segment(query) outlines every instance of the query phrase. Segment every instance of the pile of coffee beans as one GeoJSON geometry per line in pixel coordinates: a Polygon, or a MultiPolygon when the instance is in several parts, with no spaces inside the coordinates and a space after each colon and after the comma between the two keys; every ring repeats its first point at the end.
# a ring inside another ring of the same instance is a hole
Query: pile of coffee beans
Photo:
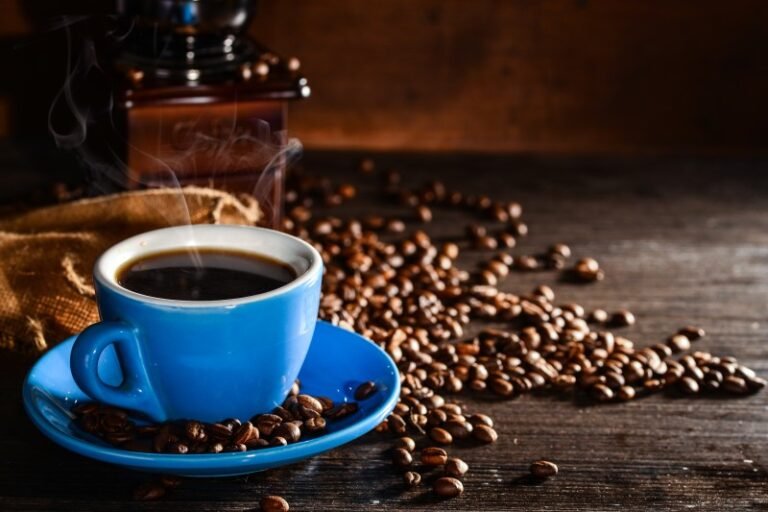
{"type": "MultiPolygon", "coordinates": [[[[138,425],[129,418],[127,411],[110,406],[93,403],[78,404],[72,410],[80,427],[87,432],[98,436],[114,446],[132,451],[179,454],[193,454],[231,452],[243,452],[249,450],[288,445],[297,442],[303,437],[323,435],[328,421],[336,421],[356,412],[359,406],[355,401],[336,404],[329,398],[301,394],[298,381],[285,402],[270,413],[259,414],[246,421],[234,418],[215,423],[205,423],[194,420],[144,424],[138,425]]],[[[358,400],[364,400],[377,391],[373,382],[365,382],[358,387],[355,393],[358,400]]]]}
{"type": "MultiPolygon", "coordinates": [[[[449,454],[447,448],[458,443],[469,446],[493,443],[499,438],[492,417],[458,403],[461,396],[484,394],[506,401],[534,391],[589,397],[597,402],[625,401],[653,393],[743,395],[761,390],[767,382],[732,358],[690,349],[706,333],[696,326],[683,327],[662,342],[642,347],[612,329],[632,326],[637,320],[630,310],[588,310],[576,303],[558,303],[554,289],[544,284],[527,293],[508,293],[498,287],[515,272],[555,270],[573,282],[595,283],[607,277],[595,258],[584,257],[571,264],[572,249],[560,242],[536,254],[513,254],[509,251],[529,232],[520,203],[496,201],[486,195],[467,195],[436,181],[414,189],[405,188],[398,171],[379,172],[372,159],[365,159],[359,167],[368,180],[380,175],[384,197],[404,207],[402,218],[372,214],[358,219],[332,215],[332,209],[358,196],[357,188],[349,184],[336,185],[326,178],[294,173],[285,193],[288,214],[281,228],[312,243],[322,255],[325,266],[320,318],[366,336],[385,349],[398,365],[402,384],[399,404],[377,431],[393,437],[391,459],[406,488],[414,488],[429,480],[434,495],[448,499],[463,494],[468,463],[449,454]],[[436,243],[423,228],[445,209],[458,209],[474,221],[465,228],[465,241],[436,243]],[[477,269],[461,269],[456,263],[462,248],[490,253],[477,269]]],[[[81,411],[81,426],[122,447],[176,452],[239,450],[294,442],[306,434],[318,434],[325,421],[354,412],[355,404],[332,405],[319,397],[302,398],[296,390],[279,412],[258,416],[245,424],[232,420],[213,425],[170,424],[145,433],[129,423],[123,412],[104,407],[81,411]]],[[[542,480],[557,475],[558,466],[542,459],[531,464],[530,477],[542,480]]],[[[355,400],[362,400],[376,389],[368,382],[357,389],[355,400]]]]}
{"type": "MultiPolygon", "coordinates": [[[[505,400],[535,391],[588,396],[599,402],[628,400],[651,393],[720,393],[742,395],[760,390],[767,383],[732,358],[696,351],[675,359],[675,355],[686,351],[706,333],[698,327],[684,327],[664,341],[643,348],[610,329],[634,325],[636,318],[630,311],[588,310],[576,303],[559,304],[553,289],[544,284],[525,294],[508,293],[497,288],[513,271],[562,270],[566,279],[589,284],[606,278],[596,258],[582,258],[567,269],[572,250],[561,242],[536,255],[515,255],[503,250],[515,247],[518,238],[528,235],[520,204],[452,191],[439,181],[412,190],[402,186],[399,172],[384,172],[382,186],[385,196],[417,214],[394,219],[372,214],[363,218],[349,218],[313,212],[343,203],[329,179],[297,175],[287,189],[288,214],[282,229],[312,242],[324,258],[325,270],[320,317],[344,328],[358,332],[383,347],[398,365],[402,384],[400,400],[391,416],[377,429],[393,436],[392,463],[402,473],[406,487],[420,486],[425,471],[440,468],[432,490],[440,497],[455,497],[463,492],[462,476],[469,470],[466,462],[450,457],[444,448],[455,443],[493,443],[499,437],[489,416],[468,411],[454,398],[461,394],[490,394],[505,400]],[[465,229],[466,247],[493,253],[473,272],[457,267],[460,245],[454,242],[435,243],[421,226],[440,214],[439,209],[456,209],[503,226],[495,231],[475,222],[465,229]],[[468,335],[480,321],[506,326],[483,329],[476,335],[468,335]],[[413,454],[417,444],[413,437],[427,444],[416,461],[413,454]],[[406,234],[409,220],[415,229],[406,234]]],[[[539,460],[531,465],[531,474],[539,478],[555,476],[557,465],[539,460]]],[[[361,171],[372,176],[376,167],[370,159],[361,163],[361,171]]]]}

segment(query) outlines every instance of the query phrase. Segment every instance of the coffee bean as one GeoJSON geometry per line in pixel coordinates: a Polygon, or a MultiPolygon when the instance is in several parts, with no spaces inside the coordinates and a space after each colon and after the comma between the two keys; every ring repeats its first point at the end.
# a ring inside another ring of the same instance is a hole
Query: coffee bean
{"type": "Polygon", "coordinates": [[[514,394],[515,390],[514,385],[510,382],[506,380],[499,378],[495,378],[491,380],[491,386],[494,392],[498,395],[504,397],[510,397],[514,394]]]}
{"type": "Polygon", "coordinates": [[[678,334],[683,335],[691,341],[696,341],[706,335],[705,330],[701,328],[693,326],[687,326],[678,330],[678,334]]]}
{"type": "Polygon", "coordinates": [[[515,236],[511,234],[506,232],[501,232],[503,233],[498,234],[498,245],[505,248],[514,248],[516,245],[516,240],[515,236]]]}
{"type": "Polygon", "coordinates": [[[636,320],[634,315],[630,311],[625,309],[621,309],[612,314],[610,321],[612,325],[619,327],[624,327],[634,325],[636,320]]]}
{"type": "Polygon", "coordinates": [[[452,435],[446,430],[442,428],[438,427],[434,427],[429,431],[429,435],[432,440],[437,443],[443,445],[447,445],[452,443],[453,441],[452,435]]]}
{"type": "Polygon", "coordinates": [[[426,223],[431,222],[433,217],[431,209],[425,205],[419,205],[416,210],[417,218],[422,222],[426,223]]]}
{"type": "Polygon", "coordinates": [[[257,439],[259,436],[259,431],[249,420],[240,426],[236,431],[233,436],[233,443],[238,444],[244,444],[253,439],[257,439]]]}
{"type": "Polygon", "coordinates": [[[655,392],[659,391],[664,388],[665,383],[662,379],[646,379],[643,383],[643,390],[650,392],[655,392]]]}
{"type": "Polygon", "coordinates": [[[699,392],[700,388],[698,382],[694,379],[690,377],[686,376],[678,380],[680,390],[684,393],[689,394],[695,394],[699,392]]]}
{"type": "Polygon", "coordinates": [[[260,501],[260,509],[264,512],[288,512],[290,509],[288,502],[283,498],[279,496],[272,495],[268,495],[263,497],[260,501]]]}
{"type": "Polygon", "coordinates": [[[402,233],[406,230],[406,226],[404,222],[398,219],[391,219],[386,222],[385,230],[391,233],[402,233]]]}
{"type": "Polygon", "coordinates": [[[359,162],[358,167],[361,173],[366,174],[374,174],[376,166],[374,160],[371,158],[364,158],[359,162]]]}
{"type": "Polygon", "coordinates": [[[599,401],[608,401],[614,398],[614,394],[613,390],[604,384],[598,383],[592,386],[591,390],[594,398],[599,401]]]}
{"type": "Polygon", "coordinates": [[[185,424],[185,434],[187,438],[191,441],[205,441],[207,437],[204,425],[202,423],[195,421],[190,421],[185,424]]]}
{"type": "Polygon", "coordinates": [[[185,443],[177,442],[167,447],[166,450],[168,453],[179,454],[185,454],[189,452],[189,447],[185,443]]]}
{"type": "Polygon", "coordinates": [[[398,435],[404,435],[407,429],[405,421],[403,418],[396,414],[391,414],[388,419],[388,424],[389,428],[392,433],[398,435]]]}
{"type": "Polygon", "coordinates": [[[354,198],[357,194],[357,190],[355,186],[351,184],[341,184],[337,190],[337,194],[341,196],[345,200],[349,200],[354,198]]]}
{"type": "Polygon", "coordinates": [[[549,254],[560,256],[567,259],[571,257],[571,251],[570,247],[562,243],[558,243],[550,247],[548,251],[549,254]]]}
{"type": "Polygon", "coordinates": [[[162,475],[159,480],[159,482],[163,487],[168,488],[175,488],[180,486],[183,482],[183,478],[173,475],[162,475]]]}
{"type": "Polygon", "coordinates": [[[608,314],[605,310],[599,309],[595,309],[590,314],[589,321],[592,323],[604,323],[608,321],[608,314]]]}
{"type": "Polygon", "coordinates": [[[626,401],[630,400],[634,398],[636,394],[635,389],[631,386],[622,386],[619,390],[618,395],[621,400],[626,401]]]}
{"type": "Polygon", "coordinates": [[[276,427],[282,423],[283,419],[279,416],[272,414],[263,414],[254,418],[255,427],[259,430],[260,435],[267,436],[271,436],[276,427]]]}
{"type": "Polygon", "coordinates": [[[527,255],[522,255],[515,258],[514,262],[514,266],[517,270],[524,271],[529,271],[536,270],[539,266],[538,262],[535,257],[527,255]]]}
{"type": "Polygon", "coordinates": [[[208,431],[211,436],[217,439],[223,440],[227,440],[231,437],[232,433],[231,427],[226,426],[220,423],[216,423],[208,426],[208,431]]]}
{"type": "Polygon", "coordinates": [[[416,487],[421,483],[422,479],[421,474],[417,472],[409,471],[403,474],[403,478],[406,486],[411,487],[416,487]]]}
{"type": "Polygon", "coordinates": [[[691,346],[690,340],[685,336],[681,334],[677,334],[669,338],[667,342],[668,346],[676,353],[683,352],[689,350],[691,346]]]}
{"type": "Polygon", "coordinates": [[[745,379],[750,392],[756,392],[766,387],[768,383],[765,379],[758,377],[752,377],[754,378],[745,379]]]}
{"type": "Polygon", "coordinates": [[[740,395],[747,394],[749,391],[746,380],[740,377],[731,375],[724,378],[722,385],[725,390],[730,393],[740,395]]]}
{"type": "Polygon", "coordinates": [[[324,410],[323,404],[315,398],[309,395],[303,394],[298,394],[297,397],[297,402],[303,406],[309,409],[318,413],[322,413],[324,410]]]}
{"type": "Polygon", "coordinates": [[[404,449],[410,452],[412,452],[415,450],[416,444],[412,438],[408,437],[400,437],[395,442],[395,447],[404,449]]]}
{"type": "Polygon", "coordinates": [[[473,432],[473,437],[481,442],[486,443],[493,443],[498,439],[498,435],[496,431],[491,427],[485,424],[475,424],[473,432]]]}
{"type": "Polygon", "coordinates": [[[276,447],[283,446],[287,446],[288,442],[284,437],[280,436],[274,436],[269,442],[270,446],[276,447]]]}
{"type": "Polygon", "coordinates": [[[440,497],[449,498],[456,497],[463,493],[464,489],[461,481],[452,477],[441,477],[436,480],[433,487],[434,493],[440,497]]]}
{"type": "Polygon", "coordinates": [[[462,477],[469,469],[468,465],[462,460],[458,458],[449,458],[445,464],[444,470],[447,476],[458,478],[462,477]]]}
{"type": "Polygon", "coordinates": [[[433,447],[426,447],[421,452],[421,461],[423,465],[430,466],[437,466],[444,465],[448,459],[447,452],[441,448],[433,447]]]}
{"type": "Polygon", "coordinates": [[[453,438],[459,440],[466,439],[470,437],[474,429],[473,425],[466,421],[451,420],[443,424],[443,428],[450,433],[453,438]]]}
{"type": "Polygon", "coordinates": [[[558,466],[551,462],[543,460],[539,460],[532,463],[529,469],[532,476],[539,479],[544,479],[552,477],[557,475],[558,471],[558,466]]]}
{"type": "Polygon", "coordinates": [[[273,432],[273,436],[280,437],[284,438],[288,443],[293,443],[298,441],[301,436],[301,432],[299,427],[295,423],[289,422],[284,422],[278,426],[277,426],[273,432]]]}
{"type": "Polygon", "coordinates": [[[359,385],[356,390],[354,394],[355,399],[359,401],[365,400],[371,396],[376,392],[377,388],[375,383],[371,381],[367,381],[359,385]]]}
{"type": "Polygon", "coordinates": [[[393,452],[392,460],[394,465],[400,467],[406,467],[411,465],[413,461],[413,457],[409,451],[403,448],[396,448],[393,452]]]}
{"type": "Polygon", "coordinates": [[[493,427],[494,425],[493,419],[484,414],[477,413],[471,415],[467,420],[475,427],[480,425],[484,425],[488,427],[493,427]]]}
{"type": "Polygon", "coordinates": [[[327,424],[326,420],[322,417],[316,417],[314,418],[310,418],[305,421],[303,425],[307,432],[312,433],[316,433],[325,429],[327,424]]]}
{"type": "Polygon", "coordinates": [[[158,482],[152,481],[141,484],[133,490],[133,499],[137,501],[150,501],[162,498],[166,493],[165,487],[158,482]]]}
{"type": "Polygon", "coordinates": [[[573,275],[580,280],[584,282],[590,282],[599,281],[604,279],[604,273],[599,264],[594,258],[583,258],[576,263],[573,270],[573,275]]]}

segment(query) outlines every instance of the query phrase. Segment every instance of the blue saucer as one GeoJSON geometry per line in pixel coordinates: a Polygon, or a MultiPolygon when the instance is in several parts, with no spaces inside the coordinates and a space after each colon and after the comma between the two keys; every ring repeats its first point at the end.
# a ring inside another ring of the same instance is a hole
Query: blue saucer
{"type": "MultiPolygon", "coordinates": [[[[69,361],[74,337],[59,344],[45,354],[35,365],[26,378],[23,389],[24,406],[33,423],[48,437],[59,445],[84,456],[141,471],[167,473],[195,477],[231,476],[251,473],[292,463],[324,452],[349,442],[370,431],[388,416],[397,402],[400,388],[397,368],[387,354],[373,343],[358,335],[321,321],[317,325],[311,347],[299,376],[303,391],[309,394],[327,396],[337,403],[354,400],[353,393],[360,383],[370,380],[376,382],[378,391],[369,398],[360,402],[357,412],[341,420],[328,422],[327,434],[285,446],[231,453],[182,455],[135,452],[115,448],[100,439],[81,430],[72,420],[70,409],[80,401],[91,401],[76,385],[71,375],[69,361]]],[[[100,362],[99,372],[107,375],[115,373],[116,360],[105,353],[100,362]]]]}

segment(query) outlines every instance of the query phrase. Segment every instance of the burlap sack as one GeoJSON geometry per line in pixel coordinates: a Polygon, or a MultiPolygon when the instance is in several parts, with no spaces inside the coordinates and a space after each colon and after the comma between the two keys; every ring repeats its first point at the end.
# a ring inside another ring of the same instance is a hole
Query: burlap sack
{"type": "Polygon", "coordinates": [[[254,224],[261,218],[257,203],[249,198],[237,198],[225,192],[204,188],[188,187],[183,189],[157,189],[104,196],[41,209],[0,220],[0,348],[30,352],[40,352],[98,320],[91,274],[92,267],[98,255],[116,242],[142,232],[168,226],[192,223],[254,224]]]}

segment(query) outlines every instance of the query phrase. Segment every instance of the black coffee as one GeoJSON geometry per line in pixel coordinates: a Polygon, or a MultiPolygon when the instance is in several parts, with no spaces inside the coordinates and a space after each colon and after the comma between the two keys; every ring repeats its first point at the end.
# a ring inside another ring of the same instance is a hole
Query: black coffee
{"type": "Polygon", "coordinates": [[[295,279],[296,275],[291,267],[270,257],[252,253],[205,248],[193,250],[183,249],[151,254],[126,263],[118,270],[117,277],[118,283],[129,290],[145,295],[159,298],[196,301],[232,299],[262,294],[276,289],[295,279]]]}

